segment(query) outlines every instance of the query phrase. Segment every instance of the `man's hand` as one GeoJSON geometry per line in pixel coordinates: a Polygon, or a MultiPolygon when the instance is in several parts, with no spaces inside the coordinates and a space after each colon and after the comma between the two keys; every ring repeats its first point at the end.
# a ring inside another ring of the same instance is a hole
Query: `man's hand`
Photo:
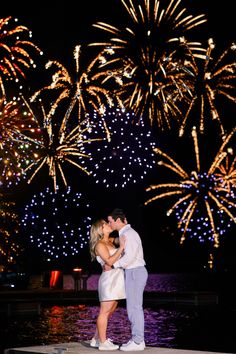
{"type": "Polygon", "coordinates": [[[104,271],[108,271],[112,269],[112,267],[107,264],[104,264],[103,269],[104,271]]]}

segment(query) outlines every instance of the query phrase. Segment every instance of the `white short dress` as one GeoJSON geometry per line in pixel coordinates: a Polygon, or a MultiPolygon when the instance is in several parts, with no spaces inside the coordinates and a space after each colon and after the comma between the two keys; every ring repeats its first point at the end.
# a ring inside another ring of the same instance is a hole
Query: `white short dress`
{"type": "MultiPolygon", "coordinates": [[[[112,269],[108,271],[103,271],[100,276],[99,278],[98,285],[98,291],[99,301],[104,301],[117,300],[124,299],[126,298],[125,289],[124,270],[121,268],[115,268],[117,269],[112,269]]],[[[96,256],[97,261],[101,264],[102,268],[105,263],[101,258],[100,256],[96,256]]],[[[110,251],[110,255],[112,255],[116,250],[116,249],[110,251]]]]}

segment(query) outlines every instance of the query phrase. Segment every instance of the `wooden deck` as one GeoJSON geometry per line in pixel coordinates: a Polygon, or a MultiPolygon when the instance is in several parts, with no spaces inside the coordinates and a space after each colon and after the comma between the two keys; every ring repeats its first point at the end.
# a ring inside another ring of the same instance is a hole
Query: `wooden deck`
{"type": "MultiPolygon", "coordinates": [[[[19,348],[11,348],[4,350],[4,354],[46,354],[87,354],[104,353],[95,348],[91,348],[88,342],[79,342],[81,343],[74,342],[69,343],[54,344],[42,346],[25,347],[19,348]]],[[[192,350],[174,349],[155,347],[146,347],[143,353],[150,354],[213,354],[218,352],[198,351],[192,350]]],[[[122,353],[118,349],[117,351],[109,351],[107,352],[122,353]]],[[[219,354],[230,354],[228,353],[221,353],[219,354]]]]}

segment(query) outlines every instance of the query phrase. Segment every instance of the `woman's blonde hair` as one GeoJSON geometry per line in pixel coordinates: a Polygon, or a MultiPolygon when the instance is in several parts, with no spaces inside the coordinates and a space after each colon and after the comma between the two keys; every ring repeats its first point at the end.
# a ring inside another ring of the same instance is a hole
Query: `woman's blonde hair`
{"type": "Polygon", "coordinates": [[[103,235],[102,231],[102,227],[105,222],[103,219],[100,219],[96,221],[91,225],[90,234],[90,238],[89,243],[90,253],[92,261],[96,258],[95,249],[95,247],[97,243],[101,238],[102,240],[103,235]]]}

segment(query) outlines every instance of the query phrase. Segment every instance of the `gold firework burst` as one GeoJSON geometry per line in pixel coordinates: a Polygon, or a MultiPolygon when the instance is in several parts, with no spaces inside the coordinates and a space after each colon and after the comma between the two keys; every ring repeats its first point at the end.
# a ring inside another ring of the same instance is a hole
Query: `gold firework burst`
{"type": "MultiPolygon", "coordinates": [[[[29,142],[37,147],[38,151],[35,155],[35,159],[25,170],[25,172],[34,169],[27,183],[31,183],[32,180],[41,169],[45,166],[49,169],[49,176],[53,179],[54,190],[56,191],[59,186],[58,181],[58,173],[67,188],[67,182],[65,174],[63,170],[66,164],[72,165],[88,175],[90,174],[86,166],[85,160],[91,158],[91,156],[85,152],[85,145],[94,141],[103,140],[99,138],[94,139],[90,138],[88,133],[91,129],[91,125],[89,121],[85,120],[78,123],[72,128],[68,123],[68,118],[73,109],[72,105],[76,103],[74,100],[67,109],[65,114],[61,120],[57,120],[60,122],[58,127],[54,116],[52,117],[51,112],[47,115],[41,102],[40,104],[43,117],[43,128],[39,137],[35,139],[29,138],[29,142]]],[[[61,113],[58,113],[59,117],[61,113]]]]}
{"type": "Polygon", "coordinates": [[[106,49],[99,53],[89,64],[85,69],[81,67],[80,62],[81,50],[81,46],[79,45],[75,47],[74,53],[75,65],[76,70],[75,75],[71,76],[67,69],[60,63],[56,61],[50,61],[46,64],[46,68],[56,68],[56,72],[52,77],[52,81],[50,85],[42,88],[33,95],[31,99],[33,101],[37,98],[42,95],[43,92],[50,90],[50,91],[59,92],[59,94],[50,110],[49,115],[53,115],[59,104],[62,100],[70,99],[70,106],[73,107],[77,106],[77,112],[78,122],[88,118],[91,113],[95,110],[101,117],[104,113],[107,105],[112,108],[115,99],[122,107],[122,103],[118,96],[114,97],[111,90],[105,85],[107,78],[112,76],[116,80],[115,75],[109,71],[104,69],[107,60],[105,56],[112,55],[113,51],[108,49],[106,49]]]}
{"type": "Polygon", "coordinates": [[[24,97],[20,96],[9,101],[5,99],[0,99],[0,173],[1,177],[0,180],[1,184],[6,184],[10,186],[11,183],[19,182],[22,176],[23,170],[33,158],[33,153],[30,148],[26,134],[34,136],[37,131],[38,126],[36,121],[27,108],[24,97]]]}
{"type": "Polygon", "coordinates": [[[31,41],[23,37],[22,40],[20,37],[27,33],[30,39],[32,34],[27,27],[20,25],[10,25],[14,20],[15,24],[19,19],[14,19],[10,16],[0,20],[0,42],[1,52],[0,61],[1,59],[0,68],[0,86],[3,96],[5,96],[5,81],[14,80],[18,81],[21,77],[25,78],[25,74],[27,69],[36,66],[30,52],[32,49],[37,53],[43,54],[41,50],[31,41]]]}
{"type": "Polygon", "coordinates": [[[221,182],[224,188],[228,188],[229,193],[233,186],[234,187],[236,188],[236,157],[234,156],[230,156],[229,157],[230,151],[224,160],[217,168],[215,175],[221,182]]]}
{"type": "MultiPolygon", "coordinates": [[[[112,67],[117,66],[123,73],[123,85],[117,91],[123,100],[125,107],[132,110],[138,116],[142,116],[147,115],[151,124],[156,121],[159,128],[170,127],[171,118],[178,119],[181,114],[177,104],[183,99],[188,90],[185,84],[185,73],[183,66],[180,62],[180,58],[184,53],[181,54],[181,38],[193,28],[207,21],[204,15],[194,16],[185,14],[186,9],[180,7],[181,0],[170,0],[166,8],[161,7],[162,2],[157,0],[144,0],[139,2],[130,0],[121,0],[131,20],[131,26],[123,28],[119,28],[100,21],[93,26],[100,29],[113,36],[108,40],[100,43],[91,43],[90,46],[101,46],[113,49],[115,53],[110,63],[112,67]]],[[[201,56],[201,52],[205,50],[201,47],[201,43],[187,41],[189,46],[196,56],[201,56]]]]}
{"type": "Polygon", "coordinates": [[[222,135],[224,135],[225,131],[217,105],[217,98],[221,96],[234,103],[236,102],[235,87],[235,82],[236,76],[235,71],[236,67],[235,56],[236,45],[233,44],[223,52],[217,60],[213,60],[212,52],[215,47],[213,40],[209,38],[205,58],[204,55],[198,63],[189,49],[189,57],[192,60],[186,60],[184,66],[188,68],[189,78],[185,77],[186,83],[191,93],[189,102],[188,103],[188,108],[185,114],[179,130],[179,134],[181,137],[184,133],[189,116],[192,111],[197,108],[199,112],[195,113],[198,118],[199,116],[199,125],[198,129],[200,133],[204,133],[205,127],[205,118],[209,112],[211,119],[217,121],[222,135]],[[233,53],[233,61],[231,58],[233,53]]]}
{"type": "Polygon", "coordinates": [[[219,247],[219,236],[222,232],[221,225],[216,223],[218,219],[226,216],[231,220],[236,223],[235,202],[236,195],[232,192],[228,190],[228,186],[219,177],[216,172],[222,162],[227,156],[227,145],[232,138],[236,131],[236,128],[226,137],[209,168],[205,173],[201,171],[199,148],[197,133],[195,126],[192,131],[192,136],[194,144],[196,167],[194,171],[188,172],[184,169],[173,159],[167,154],[157,148],[153,150],[163,158],[159,164],[174,172],[180,180],[175,183],[163,183],[149,186],[146,191],[155,191],[158,193],[144,203],[146,205],[159,199],[170,197],[176,197],[177,201],[170,208],[167,213],[167,216],[174,212],[178,219],[178,227],[182,232],[180,243],[184,242],[187,233],[194,233],[198,236],[200,240],[204,241],[204,234],[202,230],[202,224],[208,230],[205,237],[213,241],[215,247],[219,247]],[[193,232],[190,226],[191,222],[194,229],[194,222],[198,217],[200,226],[195,229],[201,229],[200,236],[197,231],[193,232]]]}

